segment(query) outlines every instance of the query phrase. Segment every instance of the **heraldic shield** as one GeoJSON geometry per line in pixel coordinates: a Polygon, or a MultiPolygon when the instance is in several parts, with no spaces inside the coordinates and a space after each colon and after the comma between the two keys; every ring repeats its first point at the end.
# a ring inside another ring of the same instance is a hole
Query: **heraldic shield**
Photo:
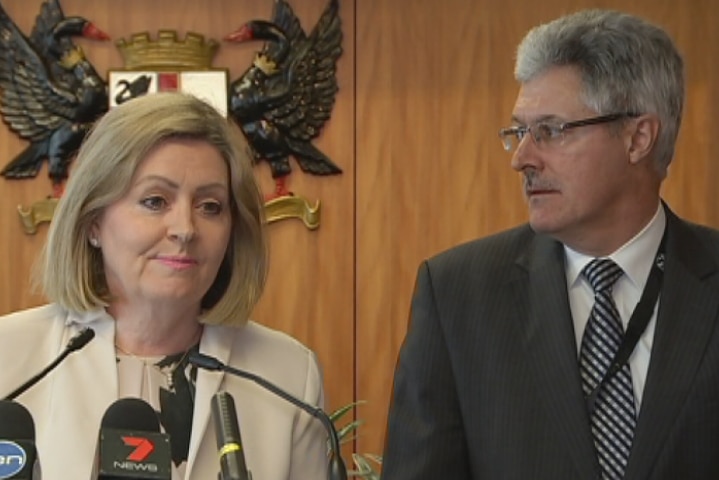
{"type": "Polygon", "coordinates": [[[217,42],[211,39],[205,40],[204,36],[189,32],[183,40],[178,39],[177,32],[170,30],[160,30],[156,40],[151,40],[148,33],[135,34],[127,42],[124,38],[117,42],[117,47],[124,58],[125,70],[112,70],[108,71],[109,107],[111,108],[137,97],[148,94],[167,91],[177,91],[194,95],[214,106],[222,115],[227,116],[227,98],[228,70],[210,67],[218,46],[217,42]]]}

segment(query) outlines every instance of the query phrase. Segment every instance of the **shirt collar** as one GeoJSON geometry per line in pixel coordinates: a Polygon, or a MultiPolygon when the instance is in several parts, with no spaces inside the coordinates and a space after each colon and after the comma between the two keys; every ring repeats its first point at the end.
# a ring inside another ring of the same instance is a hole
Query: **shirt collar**
{"type": "Polygon", "coordinates": [[[65,321],[66,325],[76,324],[81,325],[86,325],[99,320],[112,320],[112,317],[108,314],[104,308],[98,308],[90,311],[82,312],[68,311],[65,321]]]}
{"type": "MultiPolygon", "coordinates": [[[[635,236],[606,258],[610,258],[622,268],[625,275],[637,290],[642,291],[645,285],[657,251],[665,230],[666,222],[666,216],[664,209],[660,203],[654,216],[646,226],[635,236]]],[[[588,263],[595,258],[573,250],[565,245],[564,248],[565,252],[567,280],[570,287],[574,286],[579,279],[581,272],[588,263]]]]}

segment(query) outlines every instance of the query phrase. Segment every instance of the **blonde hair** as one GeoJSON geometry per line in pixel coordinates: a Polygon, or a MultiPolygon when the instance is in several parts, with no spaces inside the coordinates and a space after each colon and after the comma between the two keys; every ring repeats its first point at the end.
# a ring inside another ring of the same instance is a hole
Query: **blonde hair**
{"type": "Polygon", "coordinates": [[[264,203],[253,173],[252,164],[244,139],[235,125],[221,116],[214,108],[193,96],[179,93],[157,93],[132,100],[112,109],[99,120],[81,146],[65,191],[58,204],[38,267],[38,282],[48,299],[70,310],[85,312],[107,306],[112,301],[105,278],[102,252],[89,244],[90,229],[106,207],[119,199],[128,191],[133,176],[138,166],[152,148],[163,141],[174,138],[187,138],[205,141],[217,149],[227,164],[231,191],[232,231],[226,254],[215,280],[202,299],[202,323],[241,325],[245,323],[264,288],[268,267],[268,254],[264,224],[264,203]]]}

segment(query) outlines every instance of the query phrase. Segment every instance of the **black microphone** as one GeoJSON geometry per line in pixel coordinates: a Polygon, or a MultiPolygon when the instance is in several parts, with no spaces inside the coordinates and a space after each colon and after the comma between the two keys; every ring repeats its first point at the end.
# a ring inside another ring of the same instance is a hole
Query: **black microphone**
{"type": "Polygon", "coordinates": [[[195,351],[191,351],[188,357],[188,361],[198,367],[213,371],[223,371],[252,381],[296,406],[319,420],[328,432],[330,442],[331,456],[329,462],[328,480],[347,480],[347,471],[341,456],[339,438],[333,423],[329,417],[321,408],[310,405],[297,398],[268,381],[257,375],[225,365],[216,358],[195,351]]]}
{"type": "Polygon", "coordinates": [[[5,397],[4,400],[12,400],[33,386],[43,378],[62,362],[69,354],[82,348],[94,338],[95,334],[94,329],[84,328],[69,340],[63,352],[51,363],[40,372],[21,385],[5,397]]]}
{"type": "Polygon", "coordinates": [[[229,392],[219,392],[212,397],[211,409],[214,423],[221,470],[218,480],[252,480],[252,476],[246,465],[236,412],[234,400],[229,392]]]}
{"type": "Polygon", "coordinates": [[[108,408],[102,418],[99,437],[99,455],[98,480],[150,480],[171,480],[171,450],[169,436],[160,432],[160,424],[155,410],[146,402],[138,398],[124,398],[116,401],[108,408]]]}
{"type": "Polygon", "coordinates": [[[28,410],[19,403],[0,399],[0,479],[29,480],[39,477],[39,470],[35,445],[35,429],[32,417],[28,410]]]}

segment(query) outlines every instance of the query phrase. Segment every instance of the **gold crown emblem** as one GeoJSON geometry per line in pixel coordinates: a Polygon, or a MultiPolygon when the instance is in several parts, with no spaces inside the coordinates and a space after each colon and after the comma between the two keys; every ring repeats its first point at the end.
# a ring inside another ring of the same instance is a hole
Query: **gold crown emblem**
{"type": "Polygon", "coordinates": [[[277,73],[277,66],[275,62],[271,60],[265,55],[261,53],[257,53],[255,57],[253,64],[262,71],[265,75],[270,76],[277,73]]]}
{"type": "Polygon", "coordinates": [[[188,32],[184,40],[179,41],[175,30],[159,30],[157,40],[151,40],[147,32],[132,35],[128,42],[123,39],[117,40],[116,45],[124,59],[126,70],[199,70],[210,69],[213,58],[219,46],[217,42],[211,39],[205,40],[204,36],[193,32],[188,32]]]}
{"type": "Polygon", "coordinates": [[[85,59],[84,53],[81,47],[73,47],[63,54],[59,62],[61,66],[68,70],[72,69],[79,63],[85,59]]]}

